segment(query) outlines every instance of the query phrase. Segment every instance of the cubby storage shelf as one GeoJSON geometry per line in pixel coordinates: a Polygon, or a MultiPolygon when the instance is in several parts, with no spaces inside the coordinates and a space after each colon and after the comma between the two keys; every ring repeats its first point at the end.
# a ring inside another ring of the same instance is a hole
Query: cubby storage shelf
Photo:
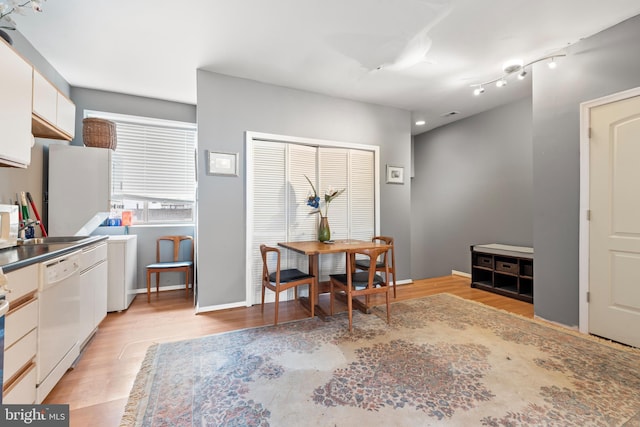
{"type": "Polygon", "coordinates": [[[533,303],[533,248],[496,244],[489,244],[485,245],[471,245],[472,272],[471,287],[485,290],[531,303],[533,303]]]}

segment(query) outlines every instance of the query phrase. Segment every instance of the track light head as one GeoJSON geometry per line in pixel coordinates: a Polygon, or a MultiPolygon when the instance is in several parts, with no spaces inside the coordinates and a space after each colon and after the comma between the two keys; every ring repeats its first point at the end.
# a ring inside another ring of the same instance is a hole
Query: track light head
{"type": "Polygon", "coordinates": [[[496,82],[496,87],[503,87],[507,85],[507,83],[506,79],[502,78],[496,82]]]}
{"type": "Polygon", "coordinates": [[[484,93],[485,89],[481,86],[479,87],[477,87],[473,92],[474,95],[477,96],[483,93],[484,93]]]}
{"type": "Polygon", "coordinates": [[[548,64],[548,67],[551,69],[553,69],[557,68],[557,64],[554,57],[553,56],[548,64]]]}
{"type": "Polygon", "coordinates": [[[527,73],[524,69],[518,74],[518,79],[521,80],[522,80],[526,77],[527,73]]]}

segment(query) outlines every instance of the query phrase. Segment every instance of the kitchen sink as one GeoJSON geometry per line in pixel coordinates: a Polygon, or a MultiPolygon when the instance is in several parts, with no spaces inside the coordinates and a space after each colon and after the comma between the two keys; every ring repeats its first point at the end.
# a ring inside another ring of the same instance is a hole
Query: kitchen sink
{"type": "Polygon", "coordinates": [[[90,237],[91,236],[50,236],[46,237],[41,237],[26,239],[18,240],[18,246],[33,245],[61,244],[68,243],[73,243],[81,241],[90,237]]]}

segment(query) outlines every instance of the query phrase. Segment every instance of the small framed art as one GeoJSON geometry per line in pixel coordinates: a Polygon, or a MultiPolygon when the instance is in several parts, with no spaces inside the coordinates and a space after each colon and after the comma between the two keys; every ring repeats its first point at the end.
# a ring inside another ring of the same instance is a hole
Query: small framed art
{"type": "Polygon", "coordinates": [[[238,153],[233,153],[213,152],[207,151],[207,174],[210,175],[233,176],[238,176],[238,153]]]}
{"type": "Polygon", "coordinates": [[[387,165],[386,168],[386,183],[395,184],[404,184],[404,167],[387,165]]]}

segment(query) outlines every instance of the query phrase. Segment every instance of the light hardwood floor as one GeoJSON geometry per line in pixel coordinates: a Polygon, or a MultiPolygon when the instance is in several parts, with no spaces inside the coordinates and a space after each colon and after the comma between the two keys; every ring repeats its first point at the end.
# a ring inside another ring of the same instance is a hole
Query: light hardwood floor
{"type": "MultiPolygon", "coordinates": [[[[138,295],[128,310],[120,313],[109,313],[74,369],[67,372],[43,403],[70,404],[71,427],[83,427],[87,426],[110,427],[119,425],[129,393],[147,349],[151,344],[190,338],[227,331],[272,324],[274,315],[273,304],[266,304],[263,316],[259,305],[248,308],[240,308],[195,315],[192,301],[185,298],[184,291],[167,291],[152,295],[151,303],[146,303],[146,295],[138,295]]],[[[447,292],[528,317],[533,318],[533,305],[470,287],[470,280],[459,276],[448,276],[439,278],[419,280],[412,284],[399,286],[396,301],[447,292]]],[[[295,301],[281,303],[279,318],[281,322],[307,317],[308,313],[295,301]]],[[[323,295],[320,304],[328,308],[328,295],[323,295]]],[[[383,297],[379,297],[374,303],[383,303],[383,297]]]]}

